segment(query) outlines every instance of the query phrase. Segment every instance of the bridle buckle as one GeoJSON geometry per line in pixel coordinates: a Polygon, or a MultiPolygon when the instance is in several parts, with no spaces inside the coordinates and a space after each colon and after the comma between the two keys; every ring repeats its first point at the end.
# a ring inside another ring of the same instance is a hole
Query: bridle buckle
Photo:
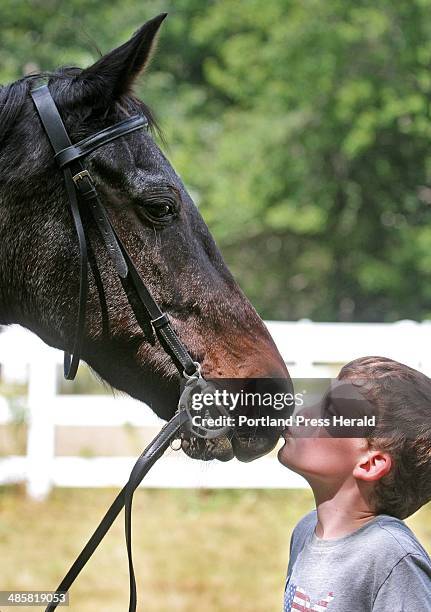
{"type": "Polygon", "coordinates": [[[85,178],[86,178],[90,181],[92,180],[89,171],[85,169],[72,176],[72,180],[74,181],[75,185],[77,185],[78,181],[82,180],[85,178]]]}

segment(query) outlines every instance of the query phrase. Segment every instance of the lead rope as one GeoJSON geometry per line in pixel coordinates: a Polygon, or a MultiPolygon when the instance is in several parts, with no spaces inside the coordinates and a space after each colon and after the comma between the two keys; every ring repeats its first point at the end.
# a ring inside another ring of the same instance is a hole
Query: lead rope
{"type": "MultiPolygon", "coordinates": [[[[125,508],[125,519],[127,550],[128,554],[130,583],[129,612],[135,612],[137,603],[136,586],[132,556],[131,542],[132,504],[134,492],[153,465],[164,453],[168,447],[171,440],[175,438],[189,417],[182,411],[175,414],[173,418],[164,426],[153,440],[146,448],[135,463],[128,482],[116,497],[85,546],[68,571],[56,590],[56,594],[62,594],[67,593],[84,567],[87,563],[107,533],[124,506],[125,508]]],[[[53,612],[57,607],[58,603],[51,603],[47,607],[45,612],[53,612]]]]}
{"type": "MultiPolygon", "coordinates": [[[[153,465],[160,459],[169,446],[172,440],[178,437],[181,431],[189,420],[189,414],[186,410],[179,408],[175,415],[165,424],[157,435],[145,449],[137,460],[131,472],[127,483],[116,497],[90,538],[78,556],[57,588],[55,593],[58,595],[67,593],[84,567],[92,556],[123,508],[125,508],[125,531],[128,560],[130,590],[129,595],[129,612],[136,612],[137,600],[136,582],[133,563],[131,538],[132,534],[132,512],[133,496],[135,491],[153,465]]],[[[195,376],[187,377],[186,389],[201,379],[199,369],[195,376]]],[[[53,612],[59,604],[54,602],[47,606],[45,612],[53,612]]]]}

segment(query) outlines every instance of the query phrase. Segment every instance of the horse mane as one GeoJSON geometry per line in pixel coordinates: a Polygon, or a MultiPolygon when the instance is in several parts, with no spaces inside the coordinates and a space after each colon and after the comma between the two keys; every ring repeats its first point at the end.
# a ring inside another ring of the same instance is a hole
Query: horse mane
{"type": "Polygon", "coordinates": [[[30,81],[27,77],[8,85],[1,87],[0,92],[0,143],[5,138],[9,131],[15,123],[21,111],[29,92],[30,81]]]}
{"type": "MultiPolygon", "coordinates": [[[[42,79],[49,82],[53,79],[59,79],[70,81],[71,77],[77,77],[81,71],[79,68],[71,67],[63,67],[53,72],[49,72],[27,75],[16,81],[5,86],[0,86],[0,143],[4,140],[20,115],[24,105],[28,99],[30,90],[36,83],[42,79]]],[[[115,106],[122,110],[126,109],[131,112],[144,114],[147,118],[150,129],[163,139],[160,128],[150,107],[133,95],[128,95],[116,102],[115,106]]],[[[67,97],[67,89],[63,87],[61,93],[67,97]]]]}

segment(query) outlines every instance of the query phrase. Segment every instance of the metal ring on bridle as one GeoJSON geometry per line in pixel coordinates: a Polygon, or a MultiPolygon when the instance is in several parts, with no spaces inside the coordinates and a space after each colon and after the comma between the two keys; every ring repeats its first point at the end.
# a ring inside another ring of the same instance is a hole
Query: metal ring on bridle
{"type": "Polygon", "coordinates": [[[193,379],[197,379],[202,378],[201,369],[201,365],[199,362],[195,361],[193,363],[196,367],[196,369],[194,373],[190,375],[184,370],[183,373],[183,377],[188,381],[193,379]]]}
{"type": "MultiPolygon", "coordinates": [[[[226,424],[221,426],[207,427],[204,425],[197,425],[194,421],[195,417],[202,415],[199,410],[193,406],[193,397],[196,392],[212,394],[211,388],[211,384],[200,375],[200,365],[197,363],[197,371],[195,375],[189,376],[180,397],[178,407],[178,411],[185,411],[188,417],[184,427],[185,431],[194,436],[205,439],[213,439],[225,435],[231,430],[231,426],[226,424]]],[[[204,418],[211,419],[217,417],[230,418],[229,412],[223,405],[215,404],[213,407],[216,414],[212,413],[207,405],[204,412],[204,418]]]]}
{"type": "Polygon", "coordinates": [[[172,451],[176,452],[180,450],[181,450],[182,444],[182,442],[180,438],[174,438],[170,441],[169,445],[172,451]],[[179,442],[179,445],[176,447],[174,446],[175,442],[179,442]]]}

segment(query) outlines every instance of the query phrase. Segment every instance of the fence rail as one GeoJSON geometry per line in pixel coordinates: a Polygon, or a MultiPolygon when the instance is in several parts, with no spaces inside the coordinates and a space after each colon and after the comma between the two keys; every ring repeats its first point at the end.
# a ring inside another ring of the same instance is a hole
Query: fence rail
{"type": "MultiPolygon", "coordinates": [[[[126,480],[134,459],[130,457],[96,457],[92,458],[55,456],[56,427],[81,426],[88,428],[128,425],[156,430],[163,424],[146,405],[126,397],[113,398],[108,395],[60,395],[57,382],[58,367],[63,358],[60,352],[46,346],[35,336],[18,326],[11,326],[0,334],[0,360],[2,380],[28,382],[28,391],[26,399],[28,421],[26,454],[22,456],[8,456],[0,459],[0,484],[25,481],[29,495],[36,499],[44,499],[53,486],[74,487],[121,486],[126,480]]],[[[341,364],[363,355],[381,355],[398,360],[431,375],[431,356],[428,348],[431,344],[431,322],[403,321],[391,324],[368,324],[316,323],[306,320],[297,322],[269,322],[268,327],[293,377],[334,377],[341,364]]],[[[188,459],[180,453],[168,453],[158,463],[145,480],[145,487],[166,487],[281,488],[306,486],[303,479],[279,465],[275,456],[271,455],[249,464],[242,464],[235,460],[223,465],[217,462],[205,463],[188,459]]],[[[7,401],[0,397],[0,425],[10,422],[13,416],[7,401]]]]}

